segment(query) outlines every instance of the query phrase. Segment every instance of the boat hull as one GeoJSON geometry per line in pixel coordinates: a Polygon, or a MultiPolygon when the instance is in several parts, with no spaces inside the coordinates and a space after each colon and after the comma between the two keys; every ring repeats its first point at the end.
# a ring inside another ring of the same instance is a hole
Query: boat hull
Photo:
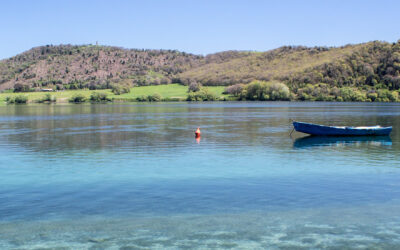
{"type": "Polygon", "coordinates": [[[300,132],[312,135],[325,136],[380,136],[389,135],[392,130],[392,127],[376,127],[378,126],[372,127],[340,127],[328,126],[299,122],[293,122],[294,129],[299,132],[300,132]]]}

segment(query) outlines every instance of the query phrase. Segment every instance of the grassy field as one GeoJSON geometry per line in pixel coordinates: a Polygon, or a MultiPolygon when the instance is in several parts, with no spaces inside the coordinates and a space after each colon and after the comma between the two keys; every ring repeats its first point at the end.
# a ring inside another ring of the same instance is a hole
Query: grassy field
{"type": "MultiPolygon", "coordinates": [[[[115,100],[120,101],[135,101],[137,97],[151,95],[157,93],[164,99],[167,98],[175,100],[185,100],[187,95],[187,86],[176,84],[167,84],[169,85],[146,86],[137,87],[131,88],[130,93],[119,95],[114,95],[109,89],[105,90],[70,90],[54,92],[39,92],[17,93],[0,93],[0,104],[6,104],[6,98],[14,96],[23,95],[28,97],[28,102],[35,102],[41,99],[48,93],[49,93],[57,98],[57,103],[64,103],[68,102],[68,99],[75,95],[80,94],[88,98],[94,92],[98,92],[107,93],[109,97],[115,100]]],[[[217,96],[227,96],[222,94],[224,87],[220,86],[214,87],[206,87],[217,96]]]]}
{"type": "MultiPolygon", "coordinates": [[[[112,97],[123,100],[130,99],[135,99],[141,96],[147,96],[156,93],[160,94],[162,98],[168,98],[184,100],[186,99],[188,87],[178,84],[167,84],[169,85],[146,86],[132,88],[130,93],[123,94],[118,96],[113,95],[112,97]]],[[[224,91],[224,87],[220,86],[214,87],[206,87],[217,96],[223,96],[222,92],[224,91]]]]}

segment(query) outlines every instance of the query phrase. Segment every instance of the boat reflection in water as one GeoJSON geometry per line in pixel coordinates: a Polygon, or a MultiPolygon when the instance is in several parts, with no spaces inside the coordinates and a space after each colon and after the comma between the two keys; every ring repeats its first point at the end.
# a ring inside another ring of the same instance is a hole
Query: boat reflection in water
{"type": "Polygon", "coordinates": [[[294,141],[293,146],[295,148],[304,148],[320,146],[336,146],[338,147],[354,145],[362,145],[385,146],[392,146],[392,139],[388,136],[356,136],[352,137],[318,136],[305,136],[307,137],[298,138],[294,141]]]}

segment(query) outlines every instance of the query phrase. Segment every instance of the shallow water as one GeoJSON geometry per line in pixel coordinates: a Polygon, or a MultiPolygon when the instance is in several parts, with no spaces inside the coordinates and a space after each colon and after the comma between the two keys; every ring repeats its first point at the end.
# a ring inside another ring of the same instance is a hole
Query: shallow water
{"type": "Polygon", "coordinates": [[[28,105],[0,107],[0,248],[10,249],[60,248],[81,249],[228,248],[349,248],[366,247],[394,249],[400,245],[400,105],[388,103],[303,103],[287,102],[241,103],[204,103],[198,104],[176,103],[152,104],[72,105],[28,105]],[[289,137],[291,129],[290,119],[329,125],[393,125],[391,137],[376,137],[315,139],[296,133],[289,137]],[[192,133],[200,125],[203,137],[197,142],[192,133]]]}

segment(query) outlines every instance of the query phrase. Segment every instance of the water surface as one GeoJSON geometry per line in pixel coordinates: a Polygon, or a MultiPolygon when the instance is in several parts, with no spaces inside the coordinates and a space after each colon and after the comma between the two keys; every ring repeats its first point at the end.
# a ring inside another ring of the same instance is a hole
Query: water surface
{"type": "Polygon", "coordinates": [[[31,249],[45,247],[78,249],[99,248],[119,249],[214,248],[316,248],[369,247],[394,248],[400,245],[400,118],[400,105],[389,103],[352,103],[241,102],[237,103],[207,103],[195,104],[179,103],[88,105],[19,105],[0,107],[0,248],[31,249]],[[298,133],[289,136],[291,129],[290,119],[339,126],[381,125],[394,127],[390,137],[335,138],[326,139],[305,137],[298,133]],[[192,133],[200,125],[202,132],[202,138],[196,141],[192,133]]]}

